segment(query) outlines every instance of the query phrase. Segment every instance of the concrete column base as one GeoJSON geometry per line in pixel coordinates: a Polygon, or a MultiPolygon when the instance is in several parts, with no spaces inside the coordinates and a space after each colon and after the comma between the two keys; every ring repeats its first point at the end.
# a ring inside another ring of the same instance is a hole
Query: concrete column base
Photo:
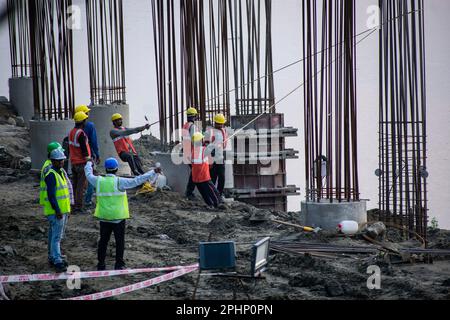
{"type": "Polygon", "coordinates": [[[10,101],[12,105],[16,110],[19,115],[23,117],[25,122],[28,127],[30,121],[34,116],[34,103],[33,82],[32,78],[20,77],[22,78],[9,78],[9,89],[10,101]]]}
{"type": "Polygon", "coordinates": [[[31,120],[29,123],[30,127],[31,143],[31,149],[32,169],[41,169],[43,164],[47,159],[48,156],[47,151],[47,145],[51,142],[55,141],[62,144],[63,140],[74,126],[73,120],[45,121],[39,121],[31,120]]]}
{"type": "Polygon", "coordinates": [[[131,171],[129,165],[121,161],[119,158],[110,135],[110,132],[113,127],[111,119],[113,114],[118,113],[123,116],[123,127],[129,127],[129,105],[94,105],[89,107],[91,109],[89,121],[93,122],[96,126],[100,157],[101,158],[100,169],[103,169],[104,160],[108,158],[113,157],[119,160],[119,175],[130,175],[131,171]]]}
{"type": "Polygon", "coordinates": [[[174,191],[184,195],[186,190],[190,173],[190,169],[188,165],[184,164],[176,165],[172,160],[170,153],[159,153],[155,152],[154,155],[155,160],[160,163],[164,173],[167,178],[167,183],[170,187],[174,191]]]}
{"type": "Polygon", "coordinates": [[[320,203],[316,202],[302,202],[301,205],[302,221],[306,226],[319,227],[328,231],[335,231],[339,223],[345,220],[349,220],[358,222],[361,225],[367,222],[367,216],[366,201],[344,202],[331,202],[323,199],[320,203]]]}

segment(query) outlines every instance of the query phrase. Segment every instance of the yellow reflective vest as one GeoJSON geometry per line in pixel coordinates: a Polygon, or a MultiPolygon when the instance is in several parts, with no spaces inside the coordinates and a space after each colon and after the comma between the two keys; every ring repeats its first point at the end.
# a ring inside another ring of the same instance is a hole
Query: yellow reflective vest
{"type": "Polygon", "coordinates": [[[95,217],[101,220],[111,221],[129,219],[129,208],[128,204],[127,193],[119,190],[118,188],[119,178],[115,176],[108,176],[104,177],[98,177],[96,189],[97,203],[95,213],[95,217]]]}
{"type": "Polygon", "coordinates": [[[46,175],[51,168],[52,164],[51,160],[46,160],[41,170],[40,179],[40,205],[44,206],[45,202],[46,194],[46,186],[45,179],[46,175]]]}
{"type": "Polygon", "coordinates": [[[43,198],[44,214],[47,216],[55,215],[56,213],[51,204],[48,198],[47,189],[45,182],[45,179],[48,175],[53,174],[56,180],[56,197],[61,213],[64,214],[70,213],[71,209],[70,200],[70,194],[68,184],[66,180],[64,175],[58,174],[55,170],[50,167],[50,168],[47,172],[44,177],[44,181],[45,189],[43,192],[41,188],[41,198],[43,198]]]}

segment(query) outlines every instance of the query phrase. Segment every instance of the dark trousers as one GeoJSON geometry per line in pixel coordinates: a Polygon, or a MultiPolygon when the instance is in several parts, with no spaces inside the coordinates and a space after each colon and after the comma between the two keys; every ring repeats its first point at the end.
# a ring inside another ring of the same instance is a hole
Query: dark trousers
{"type": "Polygon", "coordinates": [[[116,244],[116,268],[120,267],[125,265],[123,257],[124,257],[125,241],[125,229],[126,223],[124,219],[122,222],[118,223],[100,222],[100,240],[98,246],[98,259],[99,265],[105,265],[105,263],[107,248],[112,232],[114,233],[115,240],[116,244]]]}
{"type": "Polygon", "coordinates": [[[192,166],[190,165],[189,164],[190,170],[190,174],[188,182],[186,189],[186,191],[185,195],[188,197],[193,195],[195,190],[196,184],[193,182],[192,177],[192,169],[191,171],[192,166]]]}
{"type": "Polygon", "coordinates": [[[218,164],[214,163],[210,170],[211,180],[212,178],[212,182],[215,186],[217,183],[217,189],[220,195],[223,195],[225,183],[225,164],[218,164]]]}
{"type": "Polygon", "coordinates": [[[144,174],[145,173],[142,166],[142,163],[138,155],[126,152],[122,152],[120,155],[120,159],[123,161],[128,163],[134,176],[139,176],[144,174]]]}
{"type": "Polygon", "coordinates": [[[205,202],[208,206],[212,206],[216,207],[219,205],[220,201],[220,195],[213,183],[211,181],[207,181],[207,182],[200,183],[196,183],[196,185],[205,202]]]}
{"type": "Polygon", "coordinates": [[[85,164],[80,164],[82,165],[72,165],[72,180],[74,195],[74,209],[77,210],[81,210],[83,207],[84,194],[87,186],[87,181],[84,170],[85,164]]]}

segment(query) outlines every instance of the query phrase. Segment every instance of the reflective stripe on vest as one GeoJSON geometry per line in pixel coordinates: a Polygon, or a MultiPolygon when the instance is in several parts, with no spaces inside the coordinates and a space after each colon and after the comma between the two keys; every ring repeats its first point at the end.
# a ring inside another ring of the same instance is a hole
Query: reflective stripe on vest
{"type": "MultiPolygon", "coordinates": [[[[71,209],[70,202],[70,194],[67,181],[66,181],[65,177],[57,173],[54,169],[50,168],[44,178],[44,182],[47,175],[54,174],[56,181],[56,199],[58,203],[59,208],[62,214],[70,213],[71,209]]],[[[47,188],[42,194],[43,198],[44,212],[46,216],[50,216],[56,213],[48,199],[47,188]]]]}
{"type": "Polygon", "coordinates": [[[129,209],[128,204],[127,193],[123,192],[118,189],[119,178],[115,176],[108,176],[104,177],[98,177],[96,189],[97,197],[97,203],[95,213],[95,217],[102,220],[111,221],[118,220],[129,219],[129,209]]]}
{"type": "Polygon", "coordinates": [[[223,129],[219,129],[213,128],[211,130],[211,143],[214,143],[216,139],[215,134],[216,129],[222,133],[223,141],[222,145],[223,149],[227,149],[228,137],[226,130],[222,128],[223,129]]]}
{"type": "MultiPolygon", "coordinates": [[[[137,154],[136,150],[129,136],[120,136],[114,139],[112,139],[119,157],[122,152],[128,152],[132,151],[135,154],[137,154]]],[[[123,127],[121,127],[116,129],[124,131],[127,130],[123,127]]]]}
{"type": "MultiPolygon", "coordinates": [[[[69,148],[70,160],[73,165],[85,164],[86,163],[85,156],[83,156],[81,147],[78,141],[79,136],[85,132],[81,129],[77,128],[73,128],[70,133],[69,136],[69,148]]],[[[85,134],[86,143],[86,147],[88,151],[88,156],[91,157],[91,152],[87,135],[85,134]]]]}
{"type": "Polygon", "coordinates": [[[44,206],[43,205],[45,204],[46,194],[47,189],[45,181],[45,177],[50,169],[51,169],[52,164],[50,160],[46,160],[41,170],[40,181],[40,197],[39,195],[40,201],[40,205],[44,206]]]}
{"type": "Polygon", "coordinates": [[[202,183],[211,180],[209,166],[209,162],[208,157],[205,157],[206,147],[200,146],[195,146],[193,151],[192,158],[192,179],[194,183],[202,183]]]}

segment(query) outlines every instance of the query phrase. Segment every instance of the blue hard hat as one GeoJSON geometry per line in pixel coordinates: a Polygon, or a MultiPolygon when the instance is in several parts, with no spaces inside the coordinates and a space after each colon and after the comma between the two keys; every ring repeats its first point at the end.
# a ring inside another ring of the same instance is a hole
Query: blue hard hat
{"type": "Polygon", "coordinates": [[[114,158],[108,158],[105,162],[105,169],[109,170],[113,170],[118,169],[119,165],[118,161],[114,158]]]}

